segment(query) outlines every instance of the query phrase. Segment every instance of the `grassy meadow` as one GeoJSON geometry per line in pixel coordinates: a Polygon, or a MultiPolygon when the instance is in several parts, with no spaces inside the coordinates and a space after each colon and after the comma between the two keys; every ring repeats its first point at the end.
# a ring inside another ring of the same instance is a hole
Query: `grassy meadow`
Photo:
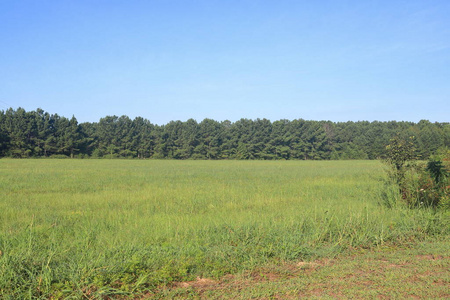
{"type": "Polygon", "coordinates": [[[187,282],[200,278],[219,279],[228,274],[243,274],[263,267],[302,261],[332,259],[345,252],[364,249],[406,246],[423,242],[438,242],[446,249],[449,232],[448,213],[429,209],[408,209],[400,203],[391,208],[382,205],[382,195],[392,193],[393,189],[385,184],[383,166],[379,161],[186,161],[164,160],[22,160],[0,159],[0,297],[5,299],[134,297],[139,294],[151,296],[178,282],[187,282]]]}

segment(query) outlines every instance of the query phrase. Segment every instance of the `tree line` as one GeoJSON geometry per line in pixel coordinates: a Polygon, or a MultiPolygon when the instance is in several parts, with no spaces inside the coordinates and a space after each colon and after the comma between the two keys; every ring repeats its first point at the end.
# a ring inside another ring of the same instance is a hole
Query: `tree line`
{"type": "Polygon", "coordinates": [[[450,147],[450,123],[430,122],[424,119],[417,123],[404,121],[374,122],[365,121],[351,122],[311,121],[302,119],[270,121],[266,119],[241,119],[235,122],[206,119],[199,122],[193,119],[185,121],[172,121],[164,125],[157,125],[142,117],[131,119],[127,116],[107,116],[96,122],[79,123],[75,117],[68,118],[39,109],[28,111],[22,108],[14,109],[0,110],[0,157],[26,158],[35,157],[119,158],[192,159],[290,159],[313,160],[344,159],[376,159],[386,156],[386,146],[393,137],[400,136],[407,138],[413,137],[416,153],[425,160],[439,149],[450,147]]]}

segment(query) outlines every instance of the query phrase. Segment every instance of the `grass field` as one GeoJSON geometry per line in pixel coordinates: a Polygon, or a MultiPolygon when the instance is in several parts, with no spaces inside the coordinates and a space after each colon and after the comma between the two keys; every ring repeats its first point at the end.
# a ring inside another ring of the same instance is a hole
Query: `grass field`
{"type": "MultiPolygon", "coordinates": [[[[180,283],[194,282],[198,278],[207,278],[213,282],[223,282],[224,278],[242,278],[254,272],[284,274],[289,267],[306,261],[308,268],[339,257],[369,250],[408,248],[423,250],[423,243],[431,243],[433,251],[422,255],[439,255],[439,268],[449,269],[449,213],[429,209],[407,209],[400,204],[389,209],[382,205],[380,194],[391,191],[383,182],[383,165],[377,161],[194,161],[122,160],[19,160],[1,159],[0,167],[0,294],[4,299],[134,297],[141,295],[149,297],[224,297],[223,289],[195,289],[195,284],[180,286],[180,283]]],[[[259,290],[260,283],[227,294],[237,297],[269,298],[278,295],[301,295],[302,281],[295,271],[281,284],[265,285],[259,290]]],[[[445,288],[449,279],[448,272],[443,272],[440,281],[445,288]]],[[[392,275],[393,279],[401,289],[402,279],[392,275]]],[[[332,268],[321,268],[322,272],[337,272],[332,268]]],[[[318,281],[334,273],[320,275],[318,281]]],[[[423,266],[432,270],[436,265],[423,266]]],[[[427,295],[441,296],[446,294],[440,293],[427,295]]],[[[310,296],[320,296],[311,291],[310,296]]]]}

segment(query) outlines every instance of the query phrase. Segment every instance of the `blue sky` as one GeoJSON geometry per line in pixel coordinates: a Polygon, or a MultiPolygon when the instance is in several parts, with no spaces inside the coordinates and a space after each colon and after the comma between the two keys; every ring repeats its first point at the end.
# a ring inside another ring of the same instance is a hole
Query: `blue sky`
{"type": "Polygon", "coordinates": [[[29,111],[38,108],[67,117],[76,116],[79,122],[95,122],[107,115],[141,116],[157,124],[192,118],[200,121],[206,118],[235,121],[241,118],[295,119],[343,121],[374,120],[418,121],[422,119],[441,122],[450,122],[450,0],[330,1],[185,0],[181,1],[161,0],[124,1],[86,0],[35,1],[3,0],[0,4],[0,110],[22,107],[29,111]]]}

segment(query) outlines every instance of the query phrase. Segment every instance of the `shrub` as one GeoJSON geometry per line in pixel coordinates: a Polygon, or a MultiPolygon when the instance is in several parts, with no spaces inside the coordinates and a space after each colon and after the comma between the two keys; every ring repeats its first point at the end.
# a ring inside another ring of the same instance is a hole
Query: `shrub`
{"type": "MultiPolygon", "coordinates": [[[[386,162],[389,167],[387,173],[392,183],[398,187],[398,192],[405,203],[410,207],[442,207],[447,208],[450,206],[449,195],[449,185],[448,180],[450,155],[448,151],[445,157],[439,156],[435,156],[430,159],[426,165],[415,162],[414,148],[412,138],[408,141],[397,137],[391,140],[391,144],[386,147],[387,151],[387,155],[386,162]]],[[[384,204],[388,206],[392,206],[394,196],[385,194],[383,200],[384,204]]]]}

